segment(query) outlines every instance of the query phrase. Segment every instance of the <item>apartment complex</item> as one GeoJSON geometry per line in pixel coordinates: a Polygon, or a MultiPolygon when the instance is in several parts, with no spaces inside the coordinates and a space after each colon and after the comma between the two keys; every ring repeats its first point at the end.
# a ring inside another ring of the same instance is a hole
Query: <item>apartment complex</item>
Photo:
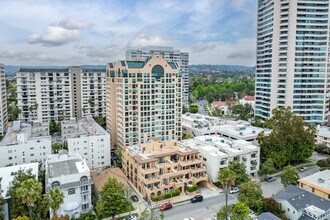
{"type": "Polygon", "coordinates": [[[146,47],[144,47],[140,49],[131,49],[126,51],[125,56],[126,60],[139,59],[144,58],[148,58],[154,56],[161,56],[166,60],[170,62],[176,62],[179,66],[182,73],[183,82],[182,87],[182,101],[184,106],[188,107],[189,105],[189,71],[188,67],[189,59],[189,53],[185,52],[180,52],[180,50],[176,50],[172,47],[150,46],[146,47]]]}
{"type": "Polygon", "coordinates": [[[256,74],[256,100],[255,115],[260,119],[265,120],[270,117],[272,109],[285,106],[291,106],[294,113],[303,117],[304,120],[312,124],[322,124],[327,121],[329,95],[328,84],[328,76],[329,42],[328,38],[329,34],[329,0],[258,0],[258,7],[257,55],[256,74]]]}
{"type": "Polygon", "coordinates": [[[203,161],[200,157],[198,151],[187,147],[179,146],[176,141],[160,141],[156,139],[152,139],[151,142],[139,145],[135,145],[125,148],[122,153],[122,169],[124,173],[132,183],[144,197],[149,198],[152,196],[159,195],[179,189],[183,193],[187,185],[196,184],[208,185],[208,178],[203,161]]]}
{"type": "Polygon", "coordinates": [[[41,123],[37,122],[31,123],[25,123],[18,121],[14,121],[13,124],[0,144],[0,167],[8,165],[17,165],[35,162],[40,161],[44,162],[48,154],[51,154],[51,137],[49,134],[49,127],[48,123],[41,123]]]}
{"type": "Polygon", "coordinates": [[[93,170],[98,168],[102,168],[111,165],[110,160],[110,134],[97,123],[94,120],[91,116],[87,116],[77,120],[75,119],[64,121],[61,124],[62,140],[67,142],[68,150],[71,153],[79,153],[86,161],[89,168],[93,170]]]}
{"type": "Polygon", "coordinates": [[[313,174],[309,176],[302,178],[298,180],[298,184],[299,188],[303,189],[320,197],[327,200],[330,200],[330,170],[325,170],[313,174]]]}
{"type": "Polygon", "coordinates": [[[16,73],[17,87],[17,106],[21,109],[20,120],[25,121],[33,121],[48,122],[52,120],[59,121],[73,117],[81,117],[86,115],[99,116],[105,116],[105,68],[94,69],[79,67],[69,67],[67,68],[42,68],[38,69],[32,68],[22,68],[16,73]]]}
{"type": "Polygon", "coordinates": [[[247,174],[253,177],[257,176],[260,164],[260,148],[247,141],[243,140],[231,140],[214,135],[207,135],[203,136],[199,136],[192,139],[182,141],[182,146],[189,147],[198,151],[203,159],[203,164],[205,165],[207,174],[212,182],[217,182],[219,170],[228,167],[229,163],[236,161],[241,163],[245,165],[247,174]]]}
{"type": "Polygon", "coordinates": [[[107,80],[106,84],[107,94],[106,100],[107,106],[107,129],[111,136],[112,148],[130,146],[136,144],[140,144],[147,143],[151,138],[155,137],[161,140],[180,140],[182,135],[181,130],[182,94],[182,76],[178,65],[174,62],[170,62],[159,56],[155,56],[143,60],[125,61],[119,61],[107,64],[107,80]]]}
{"type": "Polygon", "coordinates": [[[330,128],[325,126],[317,126],[316,135],[316,143],[321,144],[323,144],[327,146],[328,147],[330,147],[330,128]]]}
{"type": "Polygon", "coordinates": [[[0,183],[2,191],[0,192],[4,200],[4,204],[2,207],[4,211],[4,220],[10,220],[12,219],[10,213],[10,207],[12,202],[10,197],[8,194],[8,192],[11,186],[14,179],[17,175],[19,170],[25,170],[23,171],[31,170],[31,172],[35,177],[37,181],[38,179],[38,171],[39,164],[37,163],[29,163],[27,164],[19,165],[4,167],[0,167],[0,183]]]}
{"type": "MultiPolygon", "coordinates": [[[[92,209],[91,196],[91,190],[92,180],[90,175],[90,171],[85,160],[78,154],[54,154],[52,155],[48,155],[46,162],[46,194],[51,190],[49,189],[54,189],[58,188],[64,195],[64,199],[63,203],[58,211],[58,216],[65,215],[73,216],[78,218],[82,212],[87,212],[92,209]]],[[[52,213],[51,209],[49,213],[52,213]]]]}
{"type": "Polygon", "coordinates": [[[8,128],[8,121],[7,108],[7,104],[6,85],[6,80],[4,68],[4,65],[0,63],[0,134],[1,136],[5,135],[6,132],[8,128]]]}

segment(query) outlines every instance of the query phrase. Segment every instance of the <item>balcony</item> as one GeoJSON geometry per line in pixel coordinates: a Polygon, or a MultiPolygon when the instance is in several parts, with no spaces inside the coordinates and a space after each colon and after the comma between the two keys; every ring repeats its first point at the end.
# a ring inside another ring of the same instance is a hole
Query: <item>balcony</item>
{"type": "Polygon", "coordinates": [[[144,176],[145,174],[158,173],[159,171],[159,169],[157,168],[148,168],[142,169],[144,168],[139,168],[139,172],[143,174],[144,176]]]}
{"type": "Polygon", "coordinates": [[[179,165],[184,166],[188,166],[201,163],[204,162],[200,159],[193,159],[195,160],[183,161],[179,160],[179,165]]]}

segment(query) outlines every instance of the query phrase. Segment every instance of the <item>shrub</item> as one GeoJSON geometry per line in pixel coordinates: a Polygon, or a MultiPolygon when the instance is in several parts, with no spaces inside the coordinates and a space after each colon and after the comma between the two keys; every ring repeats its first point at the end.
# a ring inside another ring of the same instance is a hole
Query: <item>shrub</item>
{"type": "Polygon", "coordinates": [[[190,186],[186,186],[186,191],[191,192],[193,192],[197,190],[198,189],[197,185],[194,184],[190,186]]]}
{"type": "Polygon", "coordinates": [[[316,164],[321,168],[323,169],[321,170],[328,169],[330,168],[330,158],[326,158],[328,159],[324,159],[317,161],[317,162],[316,164]]]}
{"type": "Polygon", "coordinates": [[[328,154],[330,155],[330,147],[328,147],[324,144],[317,144],[315,147],[315,151],[319,153],[328,154]]]}
{"type": "Polygon", "coordinates": [[[179,196],[181,192],[180,191],[179,189],[175,189],[173,192],[169,192],[164,194],[162,194],[158,196],[151,196],[151,200],[155,202],[156,201],[160,201],[166,199],[173,198],[171,197],[179,196]]]}

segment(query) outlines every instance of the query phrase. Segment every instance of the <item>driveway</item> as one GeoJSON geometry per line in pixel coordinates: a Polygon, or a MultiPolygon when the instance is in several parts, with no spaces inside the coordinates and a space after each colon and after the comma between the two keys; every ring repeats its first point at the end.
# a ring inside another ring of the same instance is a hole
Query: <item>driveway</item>
{"type": "Polygon", "coordinates": [[[214,191],[206,187],[200,186],[199,185],[198,190],[200,191],[200,195],[201,193],[205,199],[206,198],[217,196],[220,194],[221,190],[219,189],[218,189],[214,191]]]}

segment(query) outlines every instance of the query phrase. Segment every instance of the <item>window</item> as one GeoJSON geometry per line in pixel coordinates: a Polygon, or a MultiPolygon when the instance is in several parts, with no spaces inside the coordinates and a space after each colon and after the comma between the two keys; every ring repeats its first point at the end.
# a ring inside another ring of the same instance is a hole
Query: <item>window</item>
{"type": "Polygon", "coordinates": [[[290,212],[290,208],[288,208],[287,211],[290,212]]]}
{"type": "Polygon", "coordinates": [[[60,182],[56,181],[52,183],[52,187],[53,189],[61,187],[60,186],[60,182]]]}
{"type": "Polygon", "coordinates": [[[68,195],[76,194],[75,193],[75,189],[74,188],[70,188],[68,191],[68,195]]]}

